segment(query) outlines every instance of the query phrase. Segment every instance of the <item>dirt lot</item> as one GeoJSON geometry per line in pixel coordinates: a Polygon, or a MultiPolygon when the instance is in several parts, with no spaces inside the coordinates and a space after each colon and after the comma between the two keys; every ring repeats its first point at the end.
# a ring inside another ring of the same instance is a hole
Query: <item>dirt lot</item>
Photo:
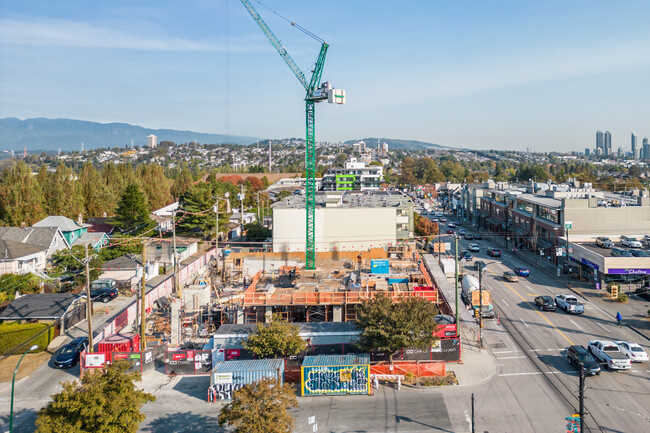
{"type": "MultiPolygon", "coordinates": [[[[18,380],[28,376],[39,366],[50,359],[52,355],[52,353],[45,351],[39,353],[31,354],[27,354],[20,364],[20,367],[16,375],[16,380],[18,380]]],[[[13,374],[17,363],[22,355],[13,355],[1,360],[0,361],[0,383],[12,381],[13,374]]]]}

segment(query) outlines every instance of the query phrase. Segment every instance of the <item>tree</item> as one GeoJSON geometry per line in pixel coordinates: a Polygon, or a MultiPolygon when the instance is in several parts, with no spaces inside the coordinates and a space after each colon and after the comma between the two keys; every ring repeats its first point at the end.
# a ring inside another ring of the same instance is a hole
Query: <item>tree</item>
{"type": "Polygon", "coordinates": [[[155,401],[155,396],[136,388],[134,382],[142,380],[139,373],[127,373],[129,364],[122,362],[116,362],[107,368],[106,372],[88,373],[83,376],[80,383],[76,381],[62,383],[63,390],[59,393],[52,396],[52,401],[44,408],[39,411],[36,423],[38,433],[57,433],[62,432],[127,433],[136,432],[139,424],[146,418],[141,412],[141,408],[146,402],[155,401]]]}
{"type": "Polygon", "coordinates": [[[266,324],[262,324],[258,323],[256,331],[250,335],[244,343],[244,347],[252,352],[256,357],[262,358],[275,357],[297,354],[306,349],[306,342],[299,336],[299,327],[289,324],[287,320],[279,314],[273,314],[270,323],[266,324]]]}
{"type": "Polygon", "coordinates": [[[216,222],[214,213],[212,209],[216,202],[216,199],[213,193],[211,185],[206,183],[197,183],[189,188],[181,197],[179,201],[180,207],[183,213],[178,225],[182,230],[188,232],[195,231],[199,231],[206,234],[214,230],[216,222]]]}
{"type": "MultiPolygon", "coordinates": [[[[57,271],[77,274],[74,281],[79,284],[85,284],[85,267],[82,262],[85,258],[85,247],[78,245],[72,247],[71,250],[61,250],[55,253],[52,257],[52,261],[57,271]]],[[[89,255],[94,255],[89,264],[90,276],[91,282],[98,278],[101,272],[101,266],[103,261],[95,252],[92,248],[89,248],[89,255]]]]}
{"type": "Polygon", "coordinates": [[[232,401],[224,406],[221,410],[218,418],[219,426],[222,427],[226,424],[235,427],[234,433],[257,433],[261,432],[272,433],[283,433],[292,431],[295,421],[288,410],[298,405],[297,399],[291,386],[287,384],[281,384],[273,379],[264,379],[234,391],[232,401]]]}
{"type": "Polygon", "coordinates": [[[247,240],[254,241],[263,241],[272,236],[272,231],[258,223],[250,224],[245,225],[246,235],[247,240]]]}
{"type": "Polygon", "coordinates": [[[133,231],[142,232],[154,226],[154,224],[149,215],[147,200],[144,194],[137,184],[131,183],[125,189],[120,198],[115,219],[119,228],[125,231],[133,231]]]}
{"type": "Polygon", "coordinates": [[[30,225],[42,219],[46,216],[43,193],[37,178],[33,176],[30,167],[21,160],[10,168],[4,170],[0,176],[0,218],[5,225],[12,226],[20,226],[23,222],[30,225]]]}
{"type": "Polygon", "coordinates": [[[358,342],[359,347],[363,350],[385,352],[389,353],[390,364],[393,362],[393,354],[400,349],[408,347],[416,347],[422,349],[428,349],[436,340],[434,333],[437,327],[434,317],[438,312],[437,307],[425,299],[417,297],[410,297],[401,302],[396,303],[388,296],[383,294],[363,303],[357,312],[357,325],[362,330],[358,342]]]}
{"type": "Polygon", "coordinates": [[[415,216],[415,232],[416,236],[423,236],[427,237],[427,240],[430,240],[430,237],[439,234],[439,228],[438,223],[432,222],[429,218],[420,216],[418,214],[414,214],[415,216]]]}

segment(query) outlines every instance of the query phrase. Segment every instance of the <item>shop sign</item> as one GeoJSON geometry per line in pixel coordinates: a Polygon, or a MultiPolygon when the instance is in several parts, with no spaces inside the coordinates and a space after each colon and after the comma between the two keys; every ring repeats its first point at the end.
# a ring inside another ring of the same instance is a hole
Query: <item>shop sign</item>
{"type": "Polygon", "coordinates": [[[594,269],[599,270],[599,265],[596,264],[584,258],[581,258],[581,262],[586,265],[594,269]]]}
{"type": "Polygon", "coordinates": [[[632,268],[609,268],[607,273],[610,274],[650,274],[650,269],[632,268]]]}

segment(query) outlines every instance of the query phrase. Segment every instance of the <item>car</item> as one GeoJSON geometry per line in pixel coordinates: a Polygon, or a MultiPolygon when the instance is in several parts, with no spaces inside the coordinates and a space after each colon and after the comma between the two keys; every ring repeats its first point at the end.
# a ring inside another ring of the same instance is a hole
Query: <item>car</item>
{"type": "Polygon", "coordinates": [[[648,287],[643,287],[635,290],[635,295],[640,297],[648,301],[650,301],[650,288],[648,287]]]}
{"type": "Polygon", "coordinates": [[[473,243],[468,246],[468,250],[471,252],[480,252],[480,248],[478,244],[473,243]]]}
{"type": "Polygon", "coordinates": [[[607,366],[610,370],[631,370],[631,360],[623,353],[618,345],[612,341],[602,340],[591,340],[588,344],[588,350],[595,358],[607,366]]]}
{"type": "Polygon", "coordinates": [[[639,240],[632,236],[623,235],[621,236],[620,237],[620,243],[624,246],[631,248],[642,248],[643,246],[639,240]]]}
{"type": "Polygon", "coordinates": [[[447,218],[445,217],[441,217],[440,220],[440,222],[446,223],[447,222],[447,218]]]}
{"type": "Polygon", "coordinates": [[[467,261],[472,261],[473,259],[473,257],[469,251],[465,250],[461,252],[461,258],[467,261]]]}
{"type": "Polygon", "coordinates": [[[453,229],[447,229],[446,232],[446,234],[453,235],[455,233],[453,229]]]}
{"type": "Polygon", "coordinates": [[[600,247],[602,248],[609,249],[613,248],[614,245],[612,241],[607,237],[597,237],[596,240],[595,244],[600,247]]]}
{"type": "Polygon", "coordinates": [[[483,271],[487,270],[487,267],[485,262],[480,260],[478,260],[474,262],[474,266],[477,271],[483,271]]]}
{"type": "Polygon", "coordinates": [[[103,288],[91,290],[91,301],[100,301],[104,303],[107,303],[112,300],[118,297],[118,289],[115,287],[106,287],[108,288],[103,288]]]}
{"type": "Polygon", "coordinates": [[[510,271],[507,271],[502,274],[503,279],[509,282],[517,282],[519,281],[518,276],[514,273],[510,271]]]}
{"type": "Polygon", "coordinates": [[[629,250],[629,252],[635,257],[650,257],[650,253],[648,251],[644,250],[635,250],[629,250]]]}
{"type": "Polygon", "coordinates": [[[448,228],[456,228],[456,224],[452,222],[451,221],[448,225],[448,228]]]}
{"type": "Polygon", "coordinates": [[[474,239],[474,235],[471,233],[467,232],[466,234],[465,232],[464,238],[467,240],[472,240],[474,239]]]}
{"type": "Polygon", "coordinates": [[[465,235],[467,232],[467,230],[463,228],[462,228],[457,232],[461,235],[465,235]]]}
{"type": "Polygon", "coordinates": [[[650,246],[650,235],[644,235],[642,239],[641,238],[641,243],[645,246],[650,246]]]}
{"type": "Polygon", "coordinates": [[[642,347],[636,343],[629,342],[625,341],[615,341],[623,353],[633,362],[645,362],[649,359],[648,355],[642,347]]]}
{"type": "Polygon", "coordinates": [[[581,363],[585,373],[589,375],[598,375],[601,371],[599,364],[584,346],[578,345],[572,345],[567,350],[567,358],[569,363],[579,368],[581,363]]]}
{"type": "Polygon", "coordinates": [[[633,257],[632,253],[629,251],[624,249],[618,248],[612,248],[611,252],[611,256],[616,257],[633,257]]]}
{"type": "Polygon", "coordinates": [[[496,257],[501,257],[501,251],[497,248],[488,248],[487,253],[489,256],[496,257]]]}
{"type": "Polygon", "coordinates": [[[519,275],[520,276],[529,276],[530,272],[527,267],[519,266],[517,267],[515,267],[514,270],[515,274],[519,275]]]}
{"type": "Polygon", "coordinates": [[[439,222],[439,219],[437,218],[432,218],[431,221],[437,223],[439,222]]]}
{"type": "Polygon", "coordinates": [[[541,310],[546,311],[555,311],[556,309],[556,305],[555,301],[551,296],[545,295],[541,295],[534,298],[534,300],[535,304],[540,307],[541,310]]]}
{"type": "Polygon", "coordinates": [[[54,359],[54,367],[59,368],[69,368],[75,365],[79,360],[80,354],[88,345],[88,337],[78,337],[69,342],[54,359]]]}
{"type": "Polygon", "coordinates": [[[456,224],[458,226],[462,226],[462,222],[461,221],[457,221],[456,224]]]}
{"type": "Polygon", "coordinates": [[[482,235],[480,233],[476,233],[475,235],[474,233],[474,239],[477,240],[482,240],[482,235]]]}
{"type": "Polygon", "coordinates": [[[558,308],[563,309],[568,313],[583,314],[584,312],[584,305],[577,300],[579,299],[575,296],[570,294],[560,294],[555,297],[555,301],[558,308]]]}

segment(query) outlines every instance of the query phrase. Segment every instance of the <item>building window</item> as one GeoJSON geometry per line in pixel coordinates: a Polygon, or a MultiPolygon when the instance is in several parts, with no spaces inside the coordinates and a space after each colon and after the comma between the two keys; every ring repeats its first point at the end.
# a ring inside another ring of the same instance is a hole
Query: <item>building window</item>
{"type": "Polygon", "coordinates": [[[540,206],[538,209],[538,213],[537,213],[539,217],[552,222],[557,223],[559,222],[558,213],[557,209],[553,209],[542,207],[540,206]]]}

